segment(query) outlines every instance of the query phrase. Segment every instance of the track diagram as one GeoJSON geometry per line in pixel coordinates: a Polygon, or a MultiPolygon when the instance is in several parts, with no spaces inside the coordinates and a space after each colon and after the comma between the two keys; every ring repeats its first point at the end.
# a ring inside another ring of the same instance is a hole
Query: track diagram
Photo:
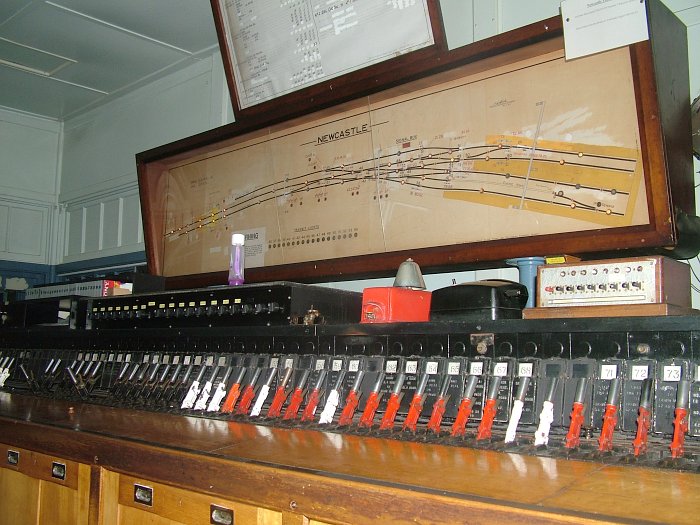
{"type": "Polygon", "coordinates": [[[245,137],[213,153],[170,168],[164,238],[172,275],[225,269],[230,232],[239,231],[249,236],[248,255],[253,265],[270,265],[525,236],[626,226],[647,222],[644,180],[631,79],[625,54],[610,52],[609,73],[596,91],[575,93],[576,77],[595,74],[584,58],[561,71],[563,59],[555,57],[481,75],[448,80],[443,84],[351,103],[340,110],[245,137]],[[626,101],[611,109],[607,102],[613,91],[624,92],[614,99],[626,101]]]}
{"type": "Polygon", "coordinates": [[[578,152],[552,149],[533,150],[524,144],[510,145],[501,143],[465,148],[415,148],[371,160],[338,165],[306,173],[262,186],[193,218],[190,222],[172,228],[166,233],[166,237],[185,235],[197,229],[210,226],[269,201],[283,201],[296,194],[326,192],[338,186],[369,182],[388,187],[397,184],[415,190],[413,194],[435,192],[447,199],[496,202],[500,198],[504,206],[512,205],[515,200],[525,202],[524,208],[530,209],[535,207],[547,214],[546,205],[552,206],[548,213],[559,214],[558,208],[565,208],[567,214],[578,212],[588,220],[610,222],[590,213],[624,218],[629,199],[637,160],[632,157],[620,157],[583,152],[584,146],[578,152]],[[534,162],[538,175],[528,177],[529,157],[534,153],[540,157],[534,162]],[[529,191],[524,187],[527,179],[537,188],[529,191]]]}

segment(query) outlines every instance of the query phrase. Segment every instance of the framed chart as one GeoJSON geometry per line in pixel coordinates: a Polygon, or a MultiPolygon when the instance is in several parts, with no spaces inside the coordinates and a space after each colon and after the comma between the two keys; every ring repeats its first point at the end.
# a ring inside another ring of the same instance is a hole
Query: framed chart
{"type": "Polygon", "coordinates": [[[151,271],[180,283],[198,285],[224,282],[231,232],[244,232],[250,279],[312,281],[346,276],[391,273],[409,255],[427,271],[495,265],[506,258],[557,253],[586,254],[623,249],[643,250],[675,245],[674,207],[693,211],[689,134],[687,163],[679,152],[687,148],[675,125],[684,125],[675,101],[664,100],[664,83],[687,74],[687,60],[663,59],[664,77],[655,73],[665,49],[645,42],[571,61],[564,60],[561,20],[553,19],[493,38],[491,54],[482,43],[443,53],[439,66],[423,75],[326,108],[279,121],[255,118],[139,155],[137,160],[151,271]]]}
{"type": "Polygon", "coordinates": [[[211,0],[212,7],[234,112],[237,118],[262,112],[280,112],[292,107],[298,112],[339,100],[358,76],[352,74],[361,71],[366,75],[385,67],[384,62],[391,61],[393,67],[402,67],[411,63],[417,55],[432,56],[443,39],[443,30],[439,13],[439,2],[432,0],[334,0],[319,2],[308,0],[211,0]]]}

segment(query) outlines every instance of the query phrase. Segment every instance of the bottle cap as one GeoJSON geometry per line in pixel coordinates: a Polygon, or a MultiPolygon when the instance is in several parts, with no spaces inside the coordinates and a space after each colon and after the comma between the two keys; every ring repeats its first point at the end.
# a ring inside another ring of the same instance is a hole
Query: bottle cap
{"type": "Polygon", "coordinates": [[[232,234],[232,244],[237,244],[244,245],[245,243],[245,238],[244,234],[237,233],[233,233],[235,234],[232,234]]]}

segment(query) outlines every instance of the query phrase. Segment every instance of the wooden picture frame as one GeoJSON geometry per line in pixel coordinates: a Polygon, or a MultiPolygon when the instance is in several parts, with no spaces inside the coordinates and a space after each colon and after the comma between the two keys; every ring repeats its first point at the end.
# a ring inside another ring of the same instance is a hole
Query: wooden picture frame
{"type": "MultiPolygon", "coordinates": [[[[675,210],[695,214],[691,150],[689,97],[685,28],[660,1],[647,1],[651,40],[627,46],[622,52],[629,60],[639,137],[640,164],[643,168],[643,191],[646,197],[646,220],[628,226],[539,234],[455,244],[444,244],[342,257],[319,258],[308,261],[266,265],[249,269],[246,275],[249,282],[284,280],[308,282],[393,274],[401,262],[410,256],[418,261],[425,272],[496,267],[509,258],[564,253],[590,257],[598,253],[647,252],[676,245],[675,210]]],[[[147,255],[150,273],[168,276],[168,287],[176,288],[226,283],[225,270],[164,273],[168,266],[165,237],[169,226],[167,204],[170,181],[170,170],[194,160],[215,156],[241,141],[310,118],[310,107],[321,116],[359,98],[409,90],[461,69],[485,70],[563,48],[561,17],[555,17],[450,51],[440,46],[418,51],[409,67],[399,62],[355,72],[347,78],[341,93],[331,91],[326,84],[313,86],[314,95],[298,94],[302,101],[296,107],[285,101],[286,108],[277,112],[264,104],[235,123],[139,154],[137,162],[147,255]]]]}
{"type": "MultiPolygon", "coordinates": [[[[427,9],[428,23],[433,43],[405,53],[388,49],[389,53],[399,55],[348,73],[322,77],[315,83],[291,90],[287,90],[287,94],[247,106],[241,103],[243,96],[239,92],[242,83],[241,72],[236,67],[236,56],[246,54],[242,49],[236,49],[237,44],[243,47],[238,37],[233,35],[227,20],[226,3],[233,9],[234,4],[225,0],[210,0],[234,115],[237,121],[252,117],[261,117],[266,116],[274,118],[298,115],[333,105],[357,96],[358,86],[364,83],[366,78],[372,78],[387,71],[411,71],[414,67],[414,63],[435,57],[446,49],[446,41],[441,17],[439,0],[420,0],[411,7],[419,7],[423,1],[427,9]]],[[[354,46],[347,46],[342,53],[352,56],[358,53],[354,46]]],[[[287,33],[280,35],[281,31],[277,31],[274,36],[275,40],[281,39],[286,42],[287,33]]],[[[371,40],[376,36],[371,34],[364,38],[371,40]]],[[[388,9],[382,1],[380,9],[388,9]]],[[[353,2],[343,2],[351,8],[353,2]]],[[[266,57],[265,60],[274,60],[276,57],[266,57]]],[[[357,61],[361,62],[361,57],[357,56],[357,61]]]]}

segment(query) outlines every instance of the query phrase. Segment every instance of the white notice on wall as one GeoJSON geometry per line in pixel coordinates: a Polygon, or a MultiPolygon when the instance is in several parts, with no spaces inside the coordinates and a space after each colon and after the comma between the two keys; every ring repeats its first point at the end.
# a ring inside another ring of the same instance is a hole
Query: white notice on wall
{"type": "Polygon", "coordinates": [[[649,39],[648,31],[645,0],[563,0],[561,4],[561,12],[563,21],[566,59],[568,60],[624,46],[649,39]]]}
{"type": "Polygon", "coordinates": [[[247,230],[243,230],[239,231],[245,235],[245,263],[246,267],[260,267],[264,266],[264,259],[267,246],[266,233],[266,228],[264,227],[247,230]]]}

